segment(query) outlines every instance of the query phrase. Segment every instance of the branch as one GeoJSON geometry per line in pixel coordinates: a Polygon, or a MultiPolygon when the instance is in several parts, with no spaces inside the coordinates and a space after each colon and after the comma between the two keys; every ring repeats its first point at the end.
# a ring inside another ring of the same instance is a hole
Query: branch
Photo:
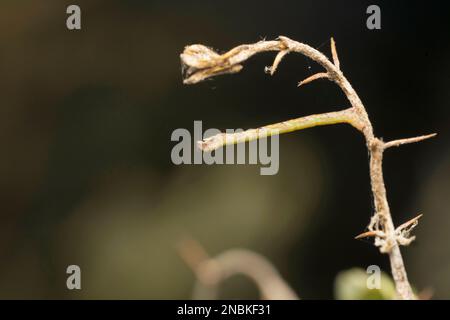
{"type": "Polygon", "coordinates": [[[212,151],[226,145],[231,145],[244,142],[247,142],[268,137],[273,135],[291,132],[317,126],[321,126],[340,123],[348,123],[355,127],[359,127],[358,118],[354,115],[354,110],[351,108],[340,111],[325,113],[307,116],[278,123],[265,126],[255,129],[250,129],[242,132],[234,133],[221,133],[197,142],[199,148],[204,151],[212,151]]]}
{"type": "Polygon", "coordinates": [[[373,128],[365,107],[356,92],[341,71],[334,39],[331,39],[332,62],[322,53],[308,45],[281,36],[275,41],[261,41],[253,44],[241,45],[221,55],[202,45],[188,45],[180,56],[183,67],[186,71],[184,83],[192,84],[220,74],[236,73],[243,69],[242,63],[257,53],[272,51],[279,51],[271,68],[265,68],[272,76],[282,59],[287,53],[294,52],[299,53],[311,59],[324,68],[323,72],[314,75],[302,81],[299,85],[311,82],[320,78],[326,78],[338,85],[346,96],[352,107],[341,111],[308,116],[234,134],[228,134],[222,133],[198,142],[198,146],[205,151],[210,151],[225,145],[243,142],[265,137],[275,134],[290,132],[321,125],[340,123],[349,123],[364,135],[370,156],[370,177],[375,209],[365,236],[375,236],[375,246],[379,247],[380,252],[389,254],[392,273],[398,295],[402,299],[416,299],[409,283],[399,246],[410,244],[402,236],[394,226],[387,198],[382,167],[383,153],[387,148],[420,141],[431,137],[436,134],[413,138],[397,140],[385,143],[374,135],[373,128]]]}

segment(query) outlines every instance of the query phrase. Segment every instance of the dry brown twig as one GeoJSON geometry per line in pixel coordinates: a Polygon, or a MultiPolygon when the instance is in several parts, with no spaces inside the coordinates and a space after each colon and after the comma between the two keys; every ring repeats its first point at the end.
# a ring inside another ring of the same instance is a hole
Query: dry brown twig
{"type": "Polygon", "coordinates": [[[371,186],[374,199],[375,210],[368,227],[368,233],[375,237],[375,244],[381,252],[389,255],[392,273],[399,299],[416,299],[409,283],[399,245],[408,245],[415,237],[409,237],[410,226],[395,229],[387,199],[382,167],[383,153],[388,148],[421,141],[436,136],[433,134],[385,142],[374,135],[373,128],[365,107],[354,89],[341,71],[335,43],[331,38],[332,61],[319,51],[309,45],[292,40],[281,35],[277,40],[269,41],[262,41],[252,44],[238,46],[221,55],[202,45],[188,45],[180,56],[185,73],[184,84],[193,84],[217,75],[239,72],[242,68],[242,63],[257,53],[269,51],[279,51],[272,66],[265,70],[273,75],[285,54],[293,52],[300,53],[316,62],[324,68],[325,72],[318,73],[302,81],[299,86],[321,78],[326,78],[338,85],[344,93],[352,107],[341,111],[325,113],[303,117],[235,134],[228,134],[222,133],[199,142],[198,147],[205,151],[211,151],[228,144],[244,142],[266,137],[271,135],[294,131],[317,126],[341,123],[349,123],[364,135],[370,156],[370,174],[371,186]]]}
{"type": "Polygon", "coordinates": [[[178,244],[178,250],[180,255],[187,265],[191,268],[195,275],[197,280],[193,292],[193,299],[213,299],[217,298],[219,285],[225,280],[234,275],[239,274],[245,275],[255,283],[263,300],[295,300],[299,299],[295,292],[294,292],[272,264],[264,257],[252,251],[244,249],[230,249],[214,257],[209,257],[203,247],[196,241],[190,238],[186,238],[178,244]]]}

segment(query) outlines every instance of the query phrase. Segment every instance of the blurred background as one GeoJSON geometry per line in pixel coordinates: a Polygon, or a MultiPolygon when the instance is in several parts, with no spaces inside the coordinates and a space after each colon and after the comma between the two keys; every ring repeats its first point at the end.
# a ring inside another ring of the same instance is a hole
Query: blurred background
{"type": "MultiPolygon", "coordinates": [[[[403,251],[410,280],[418,291],[429,288],[434,292],[433,298],[450,298],[450,70],[449,11],[442,2],[418,1],[221,1],[78,0],[14,1],[0,1],[0,298],[122,299],[190,299],[196,277],[177,252],[177,244],[187,236],[196,240],[213,256],[231,248],[245,248],[266,256],[300,297],[311,299],[334,298],[334,280],[339,271],[376,264],[389,273],[388,257],[380,255],[371,242],[352,239],[366,228],[373,210],[368,173],[368,157],[363,137],[349,126],[339,125],[316,128],[280,136],[280,169],[276,176],[260,176],[259,165],[173,165],[170,159],[172,130],[180,127],[193,132],[193,120],[202,120],[204,128],[249,128],[310,114],[338,110],[349,105],[344,96],[334,84],[321,80],[297,89],[297,82],[321,69],[301,55],[288,54],[273,77],[264,74],[264,66],[272,64],[273,52],[252,57],[240,74],[224,76],[192,86],[183,86],[179,56],[186,44],[202,43],[222,52],[242,43],[250,43],[283,35],[314,46],[330,56],[329,39],[335,37],[342,69],[366,105],[377,135],[388,140],[438,132],[436,139],[387,151],[384,164],[386,184],[395,224],[400,224],[420,213],[425,214],[415,232],[417,240],[403,251]],[[82,7],[82,31],[69,31],[66,27],[66,7],[72,3],[82,7]],[[82,269],[82,291],[66,289],[66,268],[73,263],[82,269]],[[381,30],[366,29],[366,8],[372,3],[381,6],[381,30]]],[[[220,288],[220,298],[259,298],[255,285],[241,275],[228,279],[220,288]]]]}

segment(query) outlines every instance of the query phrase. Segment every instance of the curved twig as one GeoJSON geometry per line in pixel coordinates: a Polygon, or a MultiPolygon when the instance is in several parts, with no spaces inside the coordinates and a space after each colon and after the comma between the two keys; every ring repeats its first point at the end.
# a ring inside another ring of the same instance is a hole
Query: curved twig
{"type": "Polygon", "coordinates": [[[281,276],[274,266],[263,256],[252,251],[244,249],[229,249],[214,257],[210,258],[200,244],[196,241],[192,239],[184,239],[184,241],[180,242],[178,248],[180,255],[186,263],[194,272],[197,280],[193,292],[193,299],[217,299],[219,285],[224,281],[234,275],[241,274],[251,279],[256,285],[261,295],[261,299],[268,300],[295,300],[300,299],[281,276]]]}

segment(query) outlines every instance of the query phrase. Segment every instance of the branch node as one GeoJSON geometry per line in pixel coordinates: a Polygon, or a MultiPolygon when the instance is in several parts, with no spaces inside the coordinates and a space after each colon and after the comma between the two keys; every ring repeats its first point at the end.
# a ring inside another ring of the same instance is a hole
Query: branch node
{"type": "Polygon", "coordinates": [[[285,48],[283,49],[291,49],[291,45],[294,41],[291,39],[285,36],[278,36],[277,40],[278,38],[285,48]]]}
{"type": "Polygon", "coordinates": [[[353,238],[358,240],[359,239],[371,237],[378,237],[382,238],[386,236],[385,235],[382,231],[379,230],[375,231],[367,231],[360,234],[353,238]]]}

